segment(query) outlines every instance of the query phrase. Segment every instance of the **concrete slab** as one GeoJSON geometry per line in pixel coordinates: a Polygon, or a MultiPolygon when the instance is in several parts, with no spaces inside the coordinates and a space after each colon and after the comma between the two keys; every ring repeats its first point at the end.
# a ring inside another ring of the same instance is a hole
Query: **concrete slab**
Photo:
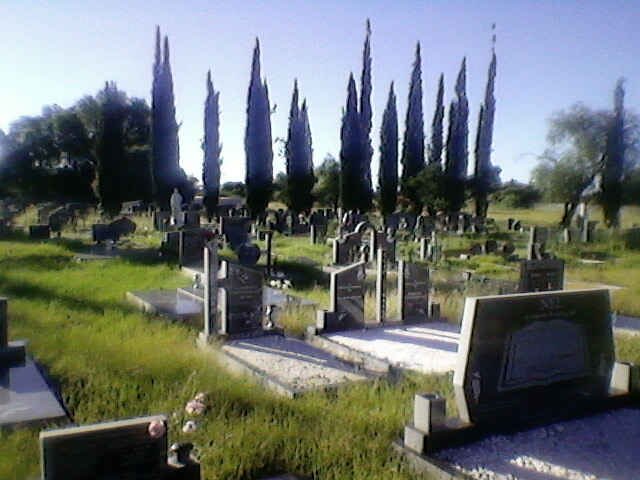
{"type": "MultiPolygon", "coordinates": [[[[263,289],[263,305],[273,305],[281,308],[291,304],[303,306],[316,306],[315,302],[302,298],[290,295],[289,295],[282,290],[264,286],[263,289]]],[[[204,302],[204,288],[195,289],[191,287],[178,288],[178,292],[190,297],[199,302],[204,302]]]]}
{"type": "Polygon", "coordinates": [[[201,327],[203,315],[203,303],[195,300],[191,297],[183,294],[174,290],[152,290],[150,291],[139,291],[127,292],[126,296],[129,301],[147,313],[163,316],[171,319],[201,327]]]}
{"type": "Polygon", "coordinates": [[[55,395],[50,389],[42,375],[32,360],[27,357],[24,366],[9,369],[7,383],[0,385],[0,427],[9,427],[33,425],[66,418],[66,414],[55,395]]]}
{"type": "Polygon", "coordinates": [[[338,360],[326,352],[297,339],[278,335],[267,335],[262,337],[231,341],[223,345],[221,349],[225,357],[234,363],[234,366],[254,376],[265,386],[289,397],[295,397],[309,390],[322,389],[332,389],[349,382],[364,381],[374,377],[343,361],[338,360]]]}
{"type": "Polygon", "coordinates": [[[460,334],[459,326],[444,322],[435,322],[416,325],[382,327],[359,330],[345,331],[322,335],[330,341],[389,363],[392,367],[426,373],[443,373],[454,370],[460,334]]]}

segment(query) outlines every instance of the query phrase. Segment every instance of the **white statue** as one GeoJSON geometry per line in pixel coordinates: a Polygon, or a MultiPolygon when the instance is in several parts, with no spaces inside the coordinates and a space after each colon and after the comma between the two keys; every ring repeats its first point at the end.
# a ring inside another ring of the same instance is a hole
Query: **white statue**
{"type": "Polygon", "coordinates": [[[178,188],[174,188],[174,190],[170,198],[170,205],[172,221],[172,224],[181,227],[183,218],[181,214],[182,210],[182,206],[183,198],[179,192],[178,188]]]}

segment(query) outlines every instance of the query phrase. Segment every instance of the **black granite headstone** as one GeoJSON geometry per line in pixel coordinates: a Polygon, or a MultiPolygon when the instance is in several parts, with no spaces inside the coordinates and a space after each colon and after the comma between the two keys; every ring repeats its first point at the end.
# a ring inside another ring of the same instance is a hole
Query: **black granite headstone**
{"type": "Polygon", "coordinates": [[[251,223],[251,218],[247,217],[221,217],[220,222],[220,232],[225,238],[233,250],[237,249],[241,245],[247,242],[249,235],[249,231],[251,223]]]}
{"type": "Polygon", "coordinates": [[[533,292],[559,290],[563,290],[564,278],[564,261],[560,259],[543,259],[541,260],[524,260],[521,262],[520,271],[519,292],[533,292]]]}
{"type": "Polygon", "coordinates": [[[181,230],[179,233],[179,247],[178,251],[179,255],[179,264],[183,266],[188,265],[194,265],[198,264],[202,261],[204,248],[206,242],[205,233],[202,229],[194,229],[192,230],[181,230]]]}
{"type": "Polygon", "coordinates": [[[263,294],[263,277],[260,272],[234,263],[223,261],[221,267],[221,278],[219,282],[222,292],[219,303],[220,307],[220,334],[229,335],[255,335],[262,332],[263,322],[263,308],[262,304],[263,294]]]}
{"type": "Polygon", "coordinates": [[[458,411],[462,421],[488,425],[521,424],[550,420],[573,409],[607,397],[615,357],[608,290],[584,290],[579,291],[544,292],[472,298],[466,299],[457,360],[453,381],[458,411]]]}
{"type": "Polygon", "coordinates": [[[29,237],[33,239],[49,239],[51,231],[49,225],[29,225],[29,237]]]}
{"type": "Polygon", "coordinates": [[[408,323],[427,322],[429,314],[429,270],[424,266],[412,263],[408,263],[401,260],[398,265],[398,302],[400,310],[400,320],[404,323],[408,323]]]}
{"type": "Polygon", "coordinates": [[[332,273],[330,281],[330,311],[336,314],[337,325],[340,325],[340,329],[346,329],[363,328],[365,323],[364,318],[364,298],[365,292],[364,283],[366,274],[364,262],[359,262],[355,264],[341,269],[332,273]]]}

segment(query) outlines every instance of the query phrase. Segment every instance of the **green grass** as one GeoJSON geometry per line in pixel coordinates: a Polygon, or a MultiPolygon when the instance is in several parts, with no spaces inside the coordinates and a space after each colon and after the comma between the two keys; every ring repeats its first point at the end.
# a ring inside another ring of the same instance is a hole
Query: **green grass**
{"type": "MultiPolygon", "coordinates": [[[[175,287],[189,283],[174,267],[150,258],[81,263],[72,262],[73,250],[81,246],[80,238],[88,238],[87,229],[63,233],[68,239],[32,242],[20,235],[0,242],[0,295],[9,297],[10,338],[29,338],[29,351],[59,384],[65,404],[75,421],[80,424],[164,412],[171,417],[171,441],[189,440],[195,444],[202,463],[203,479],[250,479],[287,470],[321,479],[419,479],[390,450],[390,441],[401,436],[403,426],[413,413],[412,398],[416,391],[438,392],[448,398],[449,413],[455,413],[450,375],[408,375],[396,382],[383,380],[345,387],[336,393],[314,393],[297,400],[282,399],[245,379],[228,373],[213,359],[194,348],[196,331],[141,314],[124,302],[125,291],[175,287]],[[212,409],[201,419],[199,431],[188,436],[181,432],[184,403],[198,391],[208,392],[212,409]]],[[[567,279],[578,286],[605,283],[627,287],[613,293],[613,307],[623,313],[640,315],[640,252],[628,250],[621,239],[612,235],[593,245],[554,245],[554,250],[567,262],[567,279]],[[581,257],[608,258],[605,266],[587,266],[578,261],[581,257]]],[[[286,273],[293,281],[292,294],[311,299],[324,309],[328,306],[328,276],[319,270],[330,258],[330,246],[310,244],[308,239],[276,236],[274,240],[275,268],[286,273]]],[[[475,274],[516,281],[518,264],[493,256],[477,256],[466,262],[452,258],[441,263],[432,277],[443,314],[454,321],[459,320],[465,296],[493,293],[481,285],[451,284],[464,268],[474,270],[475,274]]],[[[0,432],[0,479],[38,478],[39,458],[36,428],[0,432]]],[[[289,307],[279,319],[289,333],[300,334],[316,319],[311,308],[289,307]]],[[[545,207],[524,215],[514,211],[496,211],[493,217],[508,216],[550,225],[556,222],[560,211],[545,207]]],[[[620,335],[617,339],[618,356],[623,360],[640,362],[640,339],[620,335]]],[[[136,218],[140,229],[128,244],[135,247],[158,246],[160,235],[136,218]]],[[[452,237],[442,238],[446,249],[463,249],[480,239],[452,237]]],[[[388,276],[388,317],[397,311],[394,276],[388,276]]],[[[492,238],[512,238],[522,256],[527,236],[492,232],[492,238]]],[[[373,320],[373,279],[367,281],[366,316],[373,320]]],[[[416,253],[417,243],[400,245],[400,251],[416,253]]]]}

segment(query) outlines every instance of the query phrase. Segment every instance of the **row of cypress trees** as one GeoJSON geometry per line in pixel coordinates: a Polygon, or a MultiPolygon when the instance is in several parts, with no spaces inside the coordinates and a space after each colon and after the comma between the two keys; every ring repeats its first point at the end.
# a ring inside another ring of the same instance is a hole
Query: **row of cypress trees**
{"type": "MultiPolygon", "coordinates": [[[[421,58],[420,44],[417,43],[411,76],[401,158],[402,172],[400,186],[398,180],[398,117],[393,82],[390,87],[381,127],[379,185],[380,207],[384,216],[396,210],[399,191],[417,209],[422,209],[421,200],[424,195],[412,180],[421,174],[426,167],[421,58]]],[[[372,86],[371,27],[367,19],[359,98],[353,73],[349,76],[346,105],[342,116],[340,160],[340,194],[342,207],[346,210],[370,211],[373,201],[371,162],[373,152],[371,141],[372,118],[371,97],[372,86]]],[[[266,209],[273,191],[273,157],[269,94],[266,80],[261,77],[259,42],[256,38],[247,97],[247,118],[245,138],[247,205],[252,215],[257,216],[266,209]]],[[[168,40],[164,37],[164,56],[160,47],[160,31],[158,27],[156,34],[156,48],[152,94],[152,144],[154,197],[161,204],[167,204],[173,188],[184,182],[184,174],[179,167],[178,126],[176,122],[168,40]]],[[[314,202],[311,192],[314,183],[311,134],[306,99],[300,107],[298,84],[295,80],[289,116],[289,125],[285,147],[287,174],[285,196],[292,210],[299,212],[309,210],[314,202]]],[[[470,185],[467,179],[468,151],[468,101],[466,95],[466,59],[463,60],[455,86],[456,95],[449,108],[449,121],[442,188],[445,194],[447,210],[453,212],[461,209],[465,201],[465,189],[470,185]]],[[[481,107],[476,140],[474,179],[471,184],[478,214],[486,214],[487,197],[497,178],[498,169],[492,167],[490,158],[495,102],[493,94],[497,60],[493,53],[484,101],[481,107]]],[[[210,71],[207,76],[207,97],[205,102],[203,147],[204,153],[203,178],[206,206],[210,215],[215,210],[219,193],[221,154],[219,131],[219,93],[214,90],[210,71]]],[[[444,77],[440,75],[428,149],[428,165],[441,168],[444,145],[444,77]]]]}

